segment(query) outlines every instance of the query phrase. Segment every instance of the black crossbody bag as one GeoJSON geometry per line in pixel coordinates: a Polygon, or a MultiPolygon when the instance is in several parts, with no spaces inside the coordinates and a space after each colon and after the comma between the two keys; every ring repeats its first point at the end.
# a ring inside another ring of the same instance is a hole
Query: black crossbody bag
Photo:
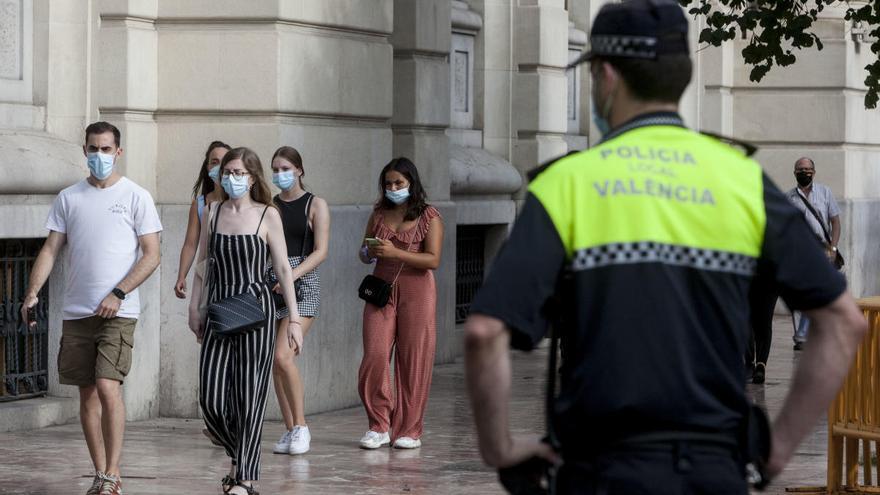
{"type": "MultiPolygon", "coordinates": [[[[392,282],[390,283],[374,275],[370,274],[366,275],[362,281],[358,289],[358,297],[363,300],[380,308],[386,306],[390,299],[394,287],[401,273],[405,263],[401,261],[400,266],[392,282]]],[[[411,240],[407,247],[406,251],[408,252],[412,245],[413,241],[411,240]]]]}
{"type": "MultiPolygon", "coordinates": [[[[208,322],[213,333],[219,336],[228,336],[237,335],[249,330],[257,329],[265,325],[267,319],[260,298],[248,291],[224,298],[208,305],[207,312],[208,322]]],[[[216,277],[217,264],[214,258],[214,238],[219,217],[222,210],[222,202],[216,211],[210,236],[208,270],[211,284],[215,283],[216,277]]]]}
{"type": "MultiPolygon", "coordinates": [[[[822,229],[825,239],[826,249],[830,249],[832,245],[831,237],[822,220],[819,214],[807,199],[798,191],[795,192],[810,212],[816,219],[822,229]]],[[[835,268],[839,270],[844,266],[845,261],[838,249],[835,253],[835,258],[833,262],[835,268]]]]}
{"type": "MultiPolygon", "coordinates": [[[[366,275],[362,281],[358,289],[358,296],[363,300],[380,308],[386,306],[390,299],[394,287],[405,264],[402,260],[396,275],[391,283],[371,274],[366,275]]],[[[407,252],[412,244],[412,240],[407,247],[407,252]]]]}

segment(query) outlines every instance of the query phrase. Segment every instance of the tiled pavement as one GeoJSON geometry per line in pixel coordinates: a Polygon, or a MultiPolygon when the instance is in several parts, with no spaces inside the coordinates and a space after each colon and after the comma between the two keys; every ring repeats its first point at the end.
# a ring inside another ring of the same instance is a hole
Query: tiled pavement
{"type": "MultiPolygon", "coordinates": [[[[271,446],[283,430],[278,422],[265,423],[262,479],[258,486],[262,494],[484,494],[502,494],[493,472],[483,467],[476,452],[469,409],[464,393],[463,366],[459,363],[436,367],[422,448],[414,451],[380,450],[364,451],[357,448],[357,441],[367,427],[360,407],[308,417],[312,433],[312,451],[300,457],[272,455],[271,446]]],[[[222,449],[212,447],[202,435],[200,420],[163,419],[128,424],[123,458],[125,490],[128,495],[167,494],[220,494],[218,482],[228,468],[222,449]]],[[[32,495],[83,494],[90,481],[90,463],[78,424],[18,433],[0,434],[0,494],[32,495]]],[[[546,353],[541,351],[531,354],[515,354],[513,425],[524,432],[542,427],[541,402],[546,353]]],[[[775,413],[783,401],[798,354],[792,350],[790,319],[779,316],[775,323],[775,335],[766,384],[762,387],[748,386],[749,393],[775,413]]],[[[817,425],[811,437],[800,447],[792,463],[767,493],[784,493],[784,486],[824,485],[826,436],[824,423],[817,425]]]]}

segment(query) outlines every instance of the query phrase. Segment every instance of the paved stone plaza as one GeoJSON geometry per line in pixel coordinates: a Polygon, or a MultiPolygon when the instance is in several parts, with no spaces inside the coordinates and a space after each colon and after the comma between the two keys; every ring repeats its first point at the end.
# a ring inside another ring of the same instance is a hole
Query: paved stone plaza
{"type": "MultiPolygon", "coordinates": [[[[384,449],[366,452],[357,448],[357,441],[366,429],[366,420],[360,407],[308,417],[313,437],[312,450],[302,457],[271,455],[272,444],[282,432],[281,423],[269,422],[265,425],[263,471],[259,489],[263,495],[278,494],[501,494],[493,472],[483,467],[476,452],[465,392],[461,362],[436,368],[422,449],[411,451],[384,449]]],[[[123,461],[126,493],[131,495],[166,494],[214,494],[227,465],[223,451],[210,445],[202,435],[200,420],[163,419],[128,424],[123,461]]],[[[78,424],[18,433],[0,434],[0,494],[33,495],[84,494],[91,477],[87,452],[78,424]]],[[[546,352],[515,355],[514,427],[524,431],[542,427],[541,402],[546,352]]],[[[767,404],[774,415],[786,394],[797,355],[791,348],[791,319],[782,316],[776,318],[774,341],[765,387],[748,386],[753,397],[767,404]]],[[[786,486],[824,485],[826,436],[824,423],[817,425],[812,436],[801,446],[793,462],[768,493],[783,493],[786,486]]]]}

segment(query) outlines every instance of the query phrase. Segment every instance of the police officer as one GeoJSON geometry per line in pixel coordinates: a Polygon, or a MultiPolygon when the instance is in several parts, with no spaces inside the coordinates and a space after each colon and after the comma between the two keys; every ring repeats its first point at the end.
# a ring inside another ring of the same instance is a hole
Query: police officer
{"type": "Polygon", "coordinates": [[[542,170],[532,181],[521,213],[475,302],[466,326],[466,375],[483,459],[491,466],[508,467],[538,456],[560,463],[557,493],[745,494],[747,490],[738,444],[748,405],[743,386],[743,356],[749,335],[748,292],[758,269],[775,283],[788,307],[806,312],[816,325],[783,407],[774,424],[768,474],[778,474],[838,389],[867,326],[839,274],[830,266],[798,211],[743,151],[686,128],[676,109],[691,76],[686,16],[672,1],[630,0],[604,5],[593,22],[590,51],[582,58],[590,64],[595,121],[605,138],[592,149],[564,157],[542,170]],[[561,385],[551,420],[560,444],[559,453],[536,437],[511,436],[508,421],[511,375],[508,348],[533,349],[558,315],[547,313],[553,295],[569,301],[563,308],[561,385]],[[571,280],[566,289],[559,290],[561,280],[571,280]]]}

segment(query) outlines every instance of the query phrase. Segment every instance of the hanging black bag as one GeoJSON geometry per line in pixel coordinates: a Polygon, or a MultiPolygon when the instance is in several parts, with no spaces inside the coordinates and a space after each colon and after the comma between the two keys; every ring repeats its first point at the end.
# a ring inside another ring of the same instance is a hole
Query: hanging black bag
{"type": "MultiPolygon", "coordinates": [[[[358,291],[358,296],[363,300],[380,308],[386,306],[390,299],[393,290],[393,286],[396,284],[404,265],[402,261],[394,279],[391,283],[371,274],[365,276],[360,285],[358,291]]],[[[412,244],[411,240],[406,250],[408,252],[412,244]]]]}
{"type": "Polygon", "coordinates": [[[393,289],[393,285],[378,277],[370,274],[365,276],[360,285],[358,291],[358,296],[365,301],[380,308],[386,306],[389,301],[393,289]]]}
{"type": "MultiPolygon", "coordinates": [[[[260,299],[250,291],[247,291],[216,301],[208,305],[207,312],[208,325],[215,334],[221,336],[237,335],[243,332],[265,326],[267,319],[260,299]]],[[[210,260],[208,264],[211,270],[217,270],[217,264],[214,258],[214,238],[219,217],[222,210],[222,202],[216,211],[210,237],[209,248],[210,260]]],[[[216,283],[217,279],[216,273],[212,273],[211,280],[216,283]]]]}
{"type": "MultiPolygon", "coordinates": [[[[811,214],[815,217],[823,231],[824,236],[824,240],[820,239],[823,243],[823,246],[827,252],[832,251],[832,242],[831,237],[823,221],[818,213],[809,201],[798,191],[796,191],[799,197],[811,214]]],[[[834,250],[834,259],[832,263],[838,271],[844,266],[845,261],[839,250],[834,250]]]]}

